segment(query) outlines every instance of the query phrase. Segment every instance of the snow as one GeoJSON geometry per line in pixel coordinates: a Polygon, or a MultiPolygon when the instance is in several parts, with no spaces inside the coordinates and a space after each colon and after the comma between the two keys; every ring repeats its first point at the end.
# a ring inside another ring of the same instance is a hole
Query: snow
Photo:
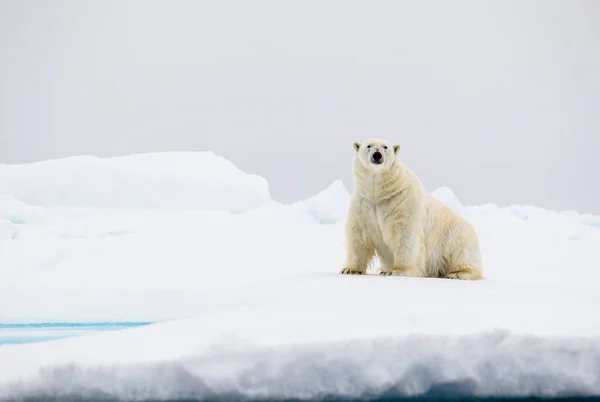
{"type": "Polygon", "coordinates": [[[436,395],[517,396],[600,395],[600,274],[597,248],[600,243],[600,218],[571,211],[554,212],[531,206],[464,205],[447,186],[432,193],[472,222],[480,237],[486,281],[476,282],[391,277],[338,275],[344,260],[344,223],[350,195],[340,180],[309,199],[286,205],[271,201],[265,179],[238,171],[231,163],[211,153],[167,153],[106,158],[70,158],[17,166],[0,166],[0,323],[73,322],[81,323],[151,321],[155,324],[29,344],[0,345],[0,398],[99,397],[125,400],[295,398],[436,395]]]}

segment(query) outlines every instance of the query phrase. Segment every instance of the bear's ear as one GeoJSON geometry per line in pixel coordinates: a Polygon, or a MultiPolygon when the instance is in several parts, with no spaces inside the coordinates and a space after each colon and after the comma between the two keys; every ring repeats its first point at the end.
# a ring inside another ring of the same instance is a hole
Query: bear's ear
{"type": "Polygon", "coordinates": [[[358,151],[360,147],[360,143],[358,142],[354,142],[353,145],[354,150],[357,151],[358,151]]]}
{"type": "Polygon", "coordinates": [[[395,145],[393,146],[394,152],[394,154],[397,155],[398,155],[398,154],[400,150],[400,145],[395,145]]]}

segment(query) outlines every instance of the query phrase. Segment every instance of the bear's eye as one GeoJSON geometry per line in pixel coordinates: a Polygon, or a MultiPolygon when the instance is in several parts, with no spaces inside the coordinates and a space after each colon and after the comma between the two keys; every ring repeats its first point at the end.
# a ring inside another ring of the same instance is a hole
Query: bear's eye
{"type": "Polygon", "coordinates": [[[383,148],[387,150],[388,148],[388,147],[384,145],[383,148]]]}
{"type": "Polygon", "coordinates": [[[367,148],[371,148],[371,147],[370,143],[368,146],[367,144],[367,148]]]}

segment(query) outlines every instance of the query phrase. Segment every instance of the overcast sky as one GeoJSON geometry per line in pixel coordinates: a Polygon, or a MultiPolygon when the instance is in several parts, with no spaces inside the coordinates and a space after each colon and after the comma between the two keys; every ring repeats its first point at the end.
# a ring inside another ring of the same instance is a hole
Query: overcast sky
{"type": "Polygon", "coordinates": [[[289,201],[310,196],[340,177],[351,191],[352,141],[381,136],[402,145],[401,159],[417,173],[429,191],[448,184],[464,203],[532,204],[553,209],[600,213],[600,1],[278,1],[53,1],[0,0],[0,163],[18,163],[79,154],[106,156],[152,151],[185,150],[211,150],[226,157],[243,170],[267,177],[274,199],[289,201]]]}

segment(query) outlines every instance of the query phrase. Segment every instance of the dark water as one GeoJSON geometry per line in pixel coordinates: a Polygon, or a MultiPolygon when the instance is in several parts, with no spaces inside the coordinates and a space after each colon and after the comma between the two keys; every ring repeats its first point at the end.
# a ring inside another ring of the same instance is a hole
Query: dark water
{"type": "MultiPolygon", "coordinates": [[[[351,399],[338,399],[334,398],[312,399],[266,399],[254,400],[234,398],[200,399],[179,399],[157,400],[147,400],[141,401],[136,399],[136,402],[242,402],[273,402],[277,401],[286,402],[308,402],[312,401],[329,402],[447,402],[456,401],[479,402],[510,402],[508,401],[523,402],[549,401],[558,402],[575,402],[600,401],[600,396],[594,397],[570,397],[548,398],[529,397],[517,398],[506,398],[500,397],[486,398],[452,395],[425,395],[421,397],[402,397],[351,399]]],[[[116,402],[123,402],[123,399],[53,397],[45,397],[20,399],[21,402],[116,402]]]]}
{"type": "MultiPolygon", "coordinates": [[[[134,399],[138,402],[260,402],[272,402],[276,401],[289,402],[307,402],[311,401],[330,402],[450,402],[458,401],[477,402],[507,402],[511,401],[526,402],[542,401],[569,402],[600,401],[600,396],[580,396],[574,395],[555,397],[482,397],[473,396],[455,387],[444,387],[434,388],[419,397],[406,397],[394,394],[390,391],[362,398],[353,398],[325,397],[313,399],[249,399],[237,396],[225,395],[205,397],[198,399],[193,398],[183,399],[150,399],[144,400],[134,399]]],[[[19,399],[20,402],[121,402],[128,400],[113,398],[105,394],[97,394],[87,391],[87,397],[73,396],[59,396],[51,395],[19,399]]]]}

